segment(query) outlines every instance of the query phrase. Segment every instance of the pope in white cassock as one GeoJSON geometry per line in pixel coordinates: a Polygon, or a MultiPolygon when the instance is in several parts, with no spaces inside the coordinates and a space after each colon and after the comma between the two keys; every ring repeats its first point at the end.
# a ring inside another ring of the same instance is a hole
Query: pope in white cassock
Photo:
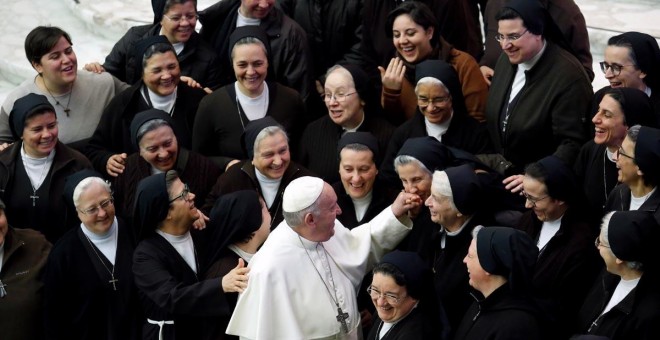
{"type": "Polygon", "coordinates": [[[393,204],[369,222],[351,230],[344,227],[335,217],[342,212],[337,204],[337,196],[330,185],[315,177],[301,177],[291,182],[284,191],[283,198],[284,221],[272,232],[262,247],[251,260],[248,288],[240,295],[226,334],[238,335],[243,339],[360,339],[362,335],[356,298],[360,283],[365,274],[387,252],[394,248],[412,228],[412,222],[407,215],[408,210],[421,205],[421,199],[416,194],[400,193],[393,204]]]}

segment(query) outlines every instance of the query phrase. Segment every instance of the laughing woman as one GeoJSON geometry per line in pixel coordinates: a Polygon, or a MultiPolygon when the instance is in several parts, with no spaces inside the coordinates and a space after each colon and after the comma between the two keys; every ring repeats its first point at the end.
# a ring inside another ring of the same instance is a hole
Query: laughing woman
{"type": "Polygon", "coordinates": [[[480,121],[484,121],[484,113],[488,91],[488,87],[482,76],[478,65],[474,58],[465,52],[455,49],[440,36],[437,21],[429,7],[418,1],[411,1],[403,3],[387,16],[388,32],[396,49],[396,55],[390,62],[387,68],[379,67],[383,84],[382,93],[382,105],[389,117],[395,122],[399,123],[413,116],[417,108],[417,103],[413,85],[416,65],[427,59],[439,59],[451,64],[458,74],[469,115],[480,121]]]}
{"type": "Polygon", "coordinates": [[[10,130],[9,116],[16,100],[30,93],[34,93],[44,95],[54,108],[58,123],[60,141],[79,150],[83,147],[94,132],[105,107],[115,95],[129,87],[109,74],[95,74],[77,69],[77,58],[70,35],[58,27],[39,26],[33,29],[25,39],[25,52],[28,60],[38,75],[23,82],[8,95],[2,106],[0,117],[0,143],[11,143],[16,141],[10,130]]]}
{"type": "Polygon", "coordinates": [[[267,34],[257,26],[244,26],[236,29],[230,36],[231,51],[229,57],[232,63],[236,81],[217,90],[201,102],[194,125],[193,150],[210,158],[224,170],[247,156],[241,146],[241,136],[249,122],[270,115],[287,130],[295,143],[300,130],[296,125],[305,119],[302,97],[294,90],[274,82],[267,82],[270,60],[270,45],[267,34]]]}
{"type": "Polygon", "coordinates": [[[183,181],[189,185],[191,191],[197,193],[195,202],[196,206],[201,207],[211,188],[222,172],[218,167],[205,157],[191,151],[180,145],[173,129],[173,120],[165,111],[151,109],[137,114],[131,123],[130,127],[132,142],[139,151],[129,155],[126,161],[126,171],[116,178],[113,186],[115,190],[115,204],[118,215],[130,220],[135,202],[135,189],[139,181],[153,174],[175,169],[183,181]]]}
{"type": "Polygon", "coordinates": [[[65,205],[61,199],[66,177],[82,169],[91,167],[90,163],[83,155],[58,141],[58,122],[54,107],[50,104],[45,96],[36,94],[29,94],[15,101],[9,121],[14,138],[19,141],[0,153],[0,196],[7,205],[6,210],[9,224],[17,228],[31,228],[43,233],[50,242],[54,243],[70,227],[65,224],[65,205]]]}
{"type": "Polygon", "coordinates": [[[129,127],[133,118],[137,113],[151,108],[162,110],[169,113],[175,123],[173,127],[179,138],[179,143],[186,147],[190,147],[193,122],[199,103],[206,93],[200,89],[192,88],[180,81],[181,71],[174,47],[167,40],[164,36],[156,36],[143,39],[136,43],[136,54],[142,56],[139,67],[142,72],[142,80],[115,97],[107,106],[85,152],[98,172],[114,177],[124,172],[127,154],[137,151],[131,142],[129,127]]]}

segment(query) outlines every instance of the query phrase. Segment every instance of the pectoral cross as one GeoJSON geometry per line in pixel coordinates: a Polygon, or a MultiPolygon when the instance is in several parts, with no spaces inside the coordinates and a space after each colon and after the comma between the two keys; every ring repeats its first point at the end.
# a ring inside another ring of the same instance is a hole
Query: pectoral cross
{"type": "Polygon", "coordinates": [[[349,317],[349,314],[342,311],[342,310],[339,306],[338,309],[338,314],[336,317],[337,321],[341,323],[342,332],[345,334],[349,333],[348,332],[348,326],[346,322],[346,321],[349,317]]]}
{"type": "Polygon", "coordinates": [[[111,280],[107,281],[113,285],[113,290],[115,291],[117,290],[116,286],[116,282],[120,281],[119,280],[115,278],[114,277],[113,275],[111,279],[111,280]]]}
{"type": "Polygon", "coordinates": [[[5,287],[8,285],[4,284],[0,279],[0,298],[5,297],[7,294],[5,287]]]}
{"type": "Polygon", "coordinates": [[[32,199],[33,207],[37,206],[36,205],[36,200],[40,197],[36,195],[36,193],[34,194],[30,196],[28,196],[32,199]]]}

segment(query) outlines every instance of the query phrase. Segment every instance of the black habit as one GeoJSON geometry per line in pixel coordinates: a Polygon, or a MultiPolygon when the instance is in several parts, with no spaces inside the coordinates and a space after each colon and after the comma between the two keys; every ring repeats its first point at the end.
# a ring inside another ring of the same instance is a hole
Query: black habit
{"type": "MultiPolygon", "coordinates": [[[[142,241],[135,250],[133,262],[133,272],[145,313],[146,319],[154,321],[174,321],[173,325],[168,323],[163,326],[163,339],[203,339],[206,333],[205,324],[211,320],[230,315],[229,305],[223,291],[220,279],[203,280],[203,273],[196,274],[171,244],[165,238],[153,232],[150,237],[142,241]]],[[[159,331],[159,325],[151,323],[145,323],[143,330],[143,339],[158,339],[159,331]]],[[[198,271],[203,268],[197,261],[198,271]]]]}
{"type": "Polygon", "coordinates": [[[127,225],[119,220],[116,256],[114,267],[95,245],[91,243],[80,227],[68,231],[53,248],[48,259],[44,278],[45,288],[45,320],[47,339],[114,339],[119,340],[140,338],[141,326],[144,321],[140,307],[131,269],[134,244],[131,232],[127,225]],[[108,270],[113,271],[115,282],[111,282],[112,276],[108,270]]]}

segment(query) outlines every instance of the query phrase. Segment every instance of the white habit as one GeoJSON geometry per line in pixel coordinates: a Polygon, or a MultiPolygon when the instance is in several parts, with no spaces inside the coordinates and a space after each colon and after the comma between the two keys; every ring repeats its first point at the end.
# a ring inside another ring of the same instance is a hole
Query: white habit
{"type": "Polygon", "coordinates": [[[381,258],[384,254],[395,247],[411,230],[412,222],[405,216],[405,225],[398,221],[389,206],[370,222],[349,230],[335,219],[335,235],[329,240],[322,243],[328,255],[329,270],[323,267],[317,251],[317,243],[302,239],[283,221],[271,234],[249,264],[250,269],[248,288],[240,295],[227,330],[228,334],[237,335],[244,339],[361,339],[360,319],[356,299],[357,291],[364,276],[381,258]],[[349,313],[348,323],[349,335],[341,334],[341,325],[337,320],[337,308],[323,283],[315,267],[332,290],[329,278],[331,271],[341,311],[349,313]],[[316,263],[312,263],[307,252],[316,263]]]}

